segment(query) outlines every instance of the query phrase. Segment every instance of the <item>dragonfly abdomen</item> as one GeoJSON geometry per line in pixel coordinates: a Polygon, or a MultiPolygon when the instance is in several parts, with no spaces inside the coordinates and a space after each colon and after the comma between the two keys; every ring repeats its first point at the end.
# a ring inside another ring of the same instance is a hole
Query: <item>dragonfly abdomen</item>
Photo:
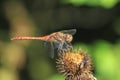
{"type": "Polygon", "coordinates": [[[10,40],[44,40],[45,41],[44,37],[15,37],[10,40]]]}

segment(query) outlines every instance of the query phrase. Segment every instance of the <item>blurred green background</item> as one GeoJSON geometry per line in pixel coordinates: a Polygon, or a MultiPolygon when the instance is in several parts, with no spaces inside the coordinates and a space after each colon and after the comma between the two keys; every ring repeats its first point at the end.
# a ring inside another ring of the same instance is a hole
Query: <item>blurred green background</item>
{"type": "Polygon", "coordinates": [[[58,72],[56,68],[55,60],[56,56],[53,60],[49,57],[50,51],[50,47],[44,47],[42,41],[31,40],[21,41],[11,41],[10,38],[14,36],[41,36],[49,34],[57,31],[70,29],[75,28],[77,29],[77,33],[74,35],[74,39],[72,43],[75,49],[81,48],[84,50],[86,50],[91,57],[95,68],[94,73],[95,77],[99,80],[120,80],[120,36],[120,1],[118,0],[0,0],[0,80],[64,80],[64,77],[60,74],[58,72]]]}

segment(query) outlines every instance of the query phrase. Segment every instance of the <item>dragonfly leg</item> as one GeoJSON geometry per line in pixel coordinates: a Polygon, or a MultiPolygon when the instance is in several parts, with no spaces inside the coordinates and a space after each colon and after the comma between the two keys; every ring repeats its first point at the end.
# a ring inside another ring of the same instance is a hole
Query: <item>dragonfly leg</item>
{"type": "Polygon", "coordinates": [[[68,49],[68,44],[64,42],[64,43],[61,44],[61,47],[60,52],[65,53],[67,52],[69,48],[68,49]]]}
{"type": "Polygon", "coordinates": [[[60,55],[60,53],[63,53],[63,47],[64,43],[62,41],[60,44],[59,42],[58,51],[59,54],[57,55],[60,55]]]}
{"type": "Polygon", "coordinates": [[[66,43],[65,41],[65,49],[68,49],[66,50],[70,49],[69,50],[72,49],[73,49],[73,47],[71,43],[66,43]]]}
{"type": "Polygon", "coordinates": [[[60,55],[60,53],[65,53],[71,49],[73,49],[72,44],[70,43],[63,42],[59,44],[58,48],[58,52],[59,54],[57,55],[60,55]]]}
{"type": "Polygon", "coordinates": [[[71,43],[69,43],[68,47],[73,50],[73,47],[71,43]]]}

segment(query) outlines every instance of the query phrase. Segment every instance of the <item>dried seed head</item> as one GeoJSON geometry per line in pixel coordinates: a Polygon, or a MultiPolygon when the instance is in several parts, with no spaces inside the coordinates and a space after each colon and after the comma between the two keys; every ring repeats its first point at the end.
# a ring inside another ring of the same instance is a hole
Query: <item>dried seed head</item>
{"type": "Polygon", "coordinates": [[[69,51],[64,53],[61,53],[61,54],[57,60],[56,60],[58,71],[64,75],[65,76],[65,80],[96,80],[92,74],[92,70],[93,70],[92,64],[90,58],[86,53],[85,51],[79,50],[78,51],[74,50],[73,51],[69,51]]]}

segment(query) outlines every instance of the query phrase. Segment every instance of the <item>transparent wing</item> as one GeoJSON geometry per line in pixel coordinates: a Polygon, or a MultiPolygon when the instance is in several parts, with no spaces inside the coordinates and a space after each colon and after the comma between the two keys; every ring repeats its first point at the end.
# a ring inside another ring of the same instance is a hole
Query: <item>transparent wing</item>
{"type": "Polygon", "coordinates": [[[47,47],[47,46],[49,42],[45,41],[43,41],[43,46],[47,47]]]}
{"type": "Polygon", "coordinates": [[[51,49],[50,56],[53,60],[54,56],[54,46],[52,42],[50,43],[51,45],[51,49]]]}
{"type": "Polygon", "coordinates": [[[49,57],[53,59],[54,57],[54,46],[52,42],[43,41],[43,46],[47,47],[50,51],[49,52],[49,57]]]}
{"type": "Polygon", "coordinates": [[[72,29],[68,30],[65,30],[59,31],[66,34],[67,33],[73,35],[76,33],[76,29],[72,29]]]}
{"type": "Polygon", "coordinates": [[[54,42],[54,48],[57,49],[58,48],[60,43],[58,43],[54,42]]]}

